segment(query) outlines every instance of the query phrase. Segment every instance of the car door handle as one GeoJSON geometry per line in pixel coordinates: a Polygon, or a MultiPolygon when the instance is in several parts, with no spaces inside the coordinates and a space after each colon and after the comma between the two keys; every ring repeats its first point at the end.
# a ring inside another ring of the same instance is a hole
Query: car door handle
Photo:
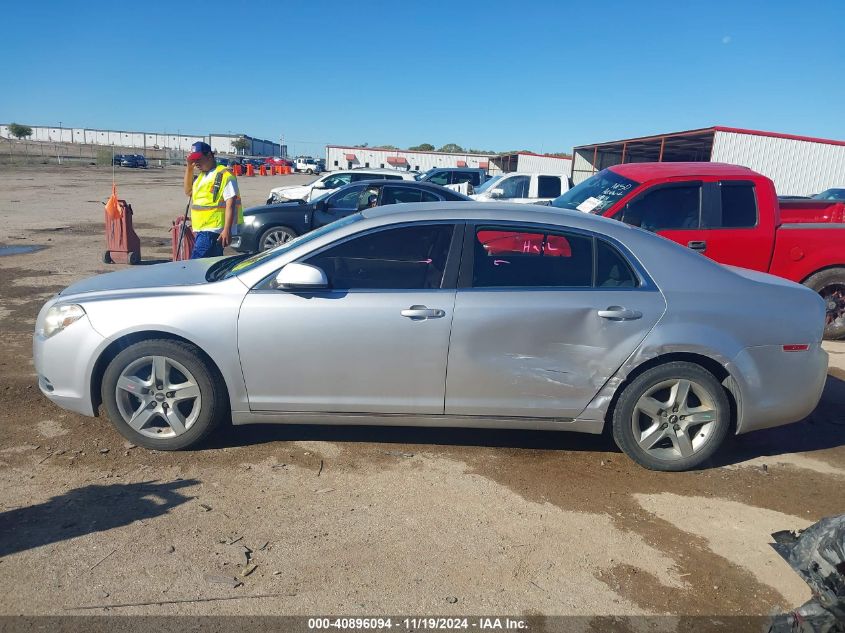
{"type": "Polygon", "coordinates": [[[445,316],[445,311],[440,309],[430,309],[423,305],[414,305],[409,308],[400,311],[401,316],[415,320],[422,320],[432,318],[440,318],[445,316]]]}
{"type": "Polygon", "coordinates": [[[603,318],[611,320],[635,320],[642,317],[642,313],[638,311],[629,310],[619,306],[610,306],[605,310],[599,310],[597,315],[603,318]]]}
{"type": "Polygon", "coordinates": [[[706,241],[689,241],[688,246],[689,248],[698,252],[705,253],[707,245],[706,241]]]}

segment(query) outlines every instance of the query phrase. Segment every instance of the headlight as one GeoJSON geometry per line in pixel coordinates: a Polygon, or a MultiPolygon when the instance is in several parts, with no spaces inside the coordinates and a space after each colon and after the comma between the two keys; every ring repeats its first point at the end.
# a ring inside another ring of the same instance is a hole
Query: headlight
{"type": "Polygon", "coordinates": [[[85,311],[80,305],[72,304],[65,304],[51,307],[46,314],[43,331],[45,337],[50,337],[64,329],[85,315],[85,311]]]}

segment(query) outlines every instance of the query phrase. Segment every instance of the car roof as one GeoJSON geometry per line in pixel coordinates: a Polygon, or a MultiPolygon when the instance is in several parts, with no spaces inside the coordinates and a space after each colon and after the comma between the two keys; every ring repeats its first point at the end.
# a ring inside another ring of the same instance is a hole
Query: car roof
{"type": "Polygon", "coordinates": [[[442,186],[424,181],[387,179],[373,179],[371,180],[364,180],[351,183],[338,188],[339,191],[361,185],[384,186],[394,186],[408,188],[413,188],[439,192],[445,191],[456,196],[460,200],[472,201],[472,199],[465,196],[459,192],[442,186]]]}
{"type": "Polygon", "coordinates": [[[622,176],[638,182],[643,182],[657,178],[695,176],[735,176],[746,177],[760,175],[747,167],[724,163],[704,162],[651,162],[649,163],[628,163],[610,166],[610,170],[622,176]]]}

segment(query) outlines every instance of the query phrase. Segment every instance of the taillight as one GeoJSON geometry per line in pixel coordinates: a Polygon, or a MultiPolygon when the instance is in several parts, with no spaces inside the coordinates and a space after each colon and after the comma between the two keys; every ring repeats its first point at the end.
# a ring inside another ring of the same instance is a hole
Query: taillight
{"type": "Polygon", "coordinates": [[[788,345],[783,345],[782,348],[784,352],[795,352],[806,351],[810,348],[808,344],[792,344],[788,345]]]}

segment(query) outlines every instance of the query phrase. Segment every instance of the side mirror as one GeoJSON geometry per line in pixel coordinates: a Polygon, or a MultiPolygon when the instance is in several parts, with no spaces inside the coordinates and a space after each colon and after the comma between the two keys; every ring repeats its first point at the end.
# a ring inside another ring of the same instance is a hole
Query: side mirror
{"type": "Polygon", "coordinates": [[[275,287],[280,289],[293,290],[314,290],[328,287],[328,280],[325,272],[318,267],[306,264],[294,263],[290,263],[282,268],[278,273],[275,280],[275,287]]]}
{"type": "Polygon", "coordinates": [[[490,197],[493,198],[500,198],[504,196],[504,189],[500,188],[493,188],[490,193],[490,197]]]}
{"type": "Polygon", "coordinates": [[[313,188],[318,189],[326,189],[326,187],[325,183],[321,181],[322,182],[318,182],[314,183],[313,188]]]}

